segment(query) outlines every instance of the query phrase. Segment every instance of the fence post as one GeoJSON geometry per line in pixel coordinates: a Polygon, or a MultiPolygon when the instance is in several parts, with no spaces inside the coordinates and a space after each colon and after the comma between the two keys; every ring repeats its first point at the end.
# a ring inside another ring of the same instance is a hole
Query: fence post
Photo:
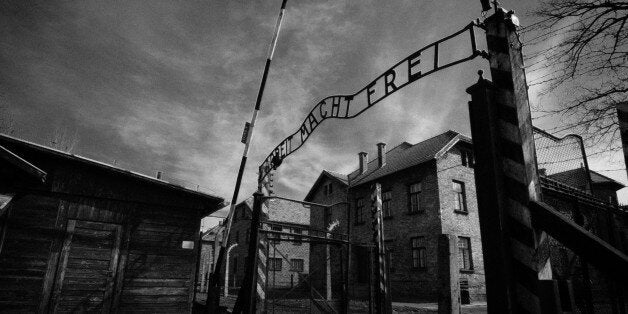
{"type": "Polygon", "coordinates": [[[376,260],[377,270],[376,276],[377,280],[375,291],[376,291],[375,298],[376,302],[375,306],[377,314],[384,313],[391,313],[392,309],[390,297],[388,281],[388,268],[386,260],[386,252],[384,238],[384,230],[382,212],[381,187],[380,183],[374,183],[371,189],[371,206],[373,235],[373,239],[377,256],[376,260]]]}
{"type": "Polygon", "coordinates": [[[438,240],[438,270],[439,286],[438,309],[438,313],[447,314],[459,314],[461,305],[460,296],[460,289],[459,276],[460,270],[457,253],[458,246],[456,236],[448,234],[441,234],[438,240]]]}
{"type": "Polygon", "coordinates": [[[252,213],[250,234],[248,250],[245,266],[244,278],[241,287],[236,303],[234,306],[233,313],[256,313],[257,293],[257,274],[258,254],[259,230],[261,218],[261,211],[263,194],[259,192],[255,192],[252,213]]]}
{"type": "MultiPolygon", "coordinates": [[[[483,247],[488,308],[488,313],[554,313],[552,307],[559,303],[556,295],[542,295],[540,280],[552,280],[551,266],[549,259],[549,244],[546,234],[532,225],[528,203],[540,197],[533,132],[520,44],[516,30],[513,13],[498,8],[494,14],[485,20],[491,75],[494,82],[483,79],[480,72],[480,80],[466,90],[472,97],[469,108],[476,163],[475,171],[478,206],[483,247]]],[[[543,291],[555,291],[544,285],[543,291]]]]}

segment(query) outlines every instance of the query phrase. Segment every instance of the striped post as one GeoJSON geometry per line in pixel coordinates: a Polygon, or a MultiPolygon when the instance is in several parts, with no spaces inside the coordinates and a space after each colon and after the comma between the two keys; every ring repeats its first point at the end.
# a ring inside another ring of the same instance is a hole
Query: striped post
{"type": "Polygon", "coordinates": [[[256,295],[258,304],[264,302],[264,310],[266,310],[266,300],[267,280],[268,270],[267,272],[268,252],[269,245],[268,247],[267,233],[260,233],[256,258],[257,258],[257,280],[256,295]]]}
{"type": "Polygon", "coordinates": [[[495,14],[485,20],[492,82],[482,78],[467,90],[472,97],[469,108],[476,163],[475,171],[480,223],[483,245],[488,308],[488,313],[552,313],[560,309],[560,305],[552,276],[549,255],[549,243],[545,233],[535,228],[532,222],[528,205],[530,200],[539,200],[540,192],[531,119],[520,43],[511,14],[498,7],[495,14]]]}
{"type": "Polygon", "coordinates": [[[377,262],[376,305],[376,313],[391,313],[391,306],[389,294],[388,275],[386,260],[386,252],[384,238],[384,231],[382,211],[381,186],[379,183],[375,183],[372,187],[371,196],[371,206],[373,235],[373,241],[376,245],[377,257],[376,264],[377,262]]]}

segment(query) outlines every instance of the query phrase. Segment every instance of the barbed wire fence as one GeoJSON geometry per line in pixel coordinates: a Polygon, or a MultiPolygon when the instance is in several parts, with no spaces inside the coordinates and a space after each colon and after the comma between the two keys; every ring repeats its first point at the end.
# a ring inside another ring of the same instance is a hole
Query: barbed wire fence
{"type": "MultiPolygon", "coordinates": [[[[608,191],[597,190],[592,178],[582,137],[574,134],[570,134],[560,138],[538,128],[534,128],[534,136],[539,177],[542,188],[543,202],[549,204],[573,221],[610,244],[620,249],[621,244],[615,236],[625,221],[626,213],[617,206],[616,201],[606,198],[608,191]]],[[[604,270],[596,268],[552,237],[549,242],[552,270],[562,289],[569,291],[571,298],[566,301],[561,298],[563,309],[575,313],[621,313],[626,310],[627,289],[622,289],[624,284],[604,270]]]]}

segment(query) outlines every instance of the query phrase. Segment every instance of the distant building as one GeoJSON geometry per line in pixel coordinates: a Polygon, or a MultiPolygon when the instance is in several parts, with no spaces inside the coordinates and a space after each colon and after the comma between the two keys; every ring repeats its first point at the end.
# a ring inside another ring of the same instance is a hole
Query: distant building
{"type": "MultiPolygon", "coordinates": [[[[300,284],[302,275],[307,274],[309,270],[310,247],[308,243],[294,237],[290,238],[286,236],[274,235],[276,240],[269,240],[267,260],[267,280],[269,288],[288,288],[300,284]]],[[[245,263],[248,253],[248,247],[250,236],[250,222],[253,204],[253,199],[250,197],[236,206],[229,238],[228,247],[235,243],[239,245],[231,250],[229,266],[229,287],[240,286],[244,277],[245,263]]],[[[264,202],[268,210],[267,215],[263,219],[272,231],[290,233],[305,234],[310,222],[310,209],[298,203],[280,199],[271,199],[264,202]]],[[[268,239],[273,239],[271,234],[268,239]]]]}
{"type": "Polygon", "coordinates": [[[202,233],[201,238],[201,259],[199,265],[199,270],[197,282],[201,292],[206,292],[207,290],[208,279],[210,275],[215,269],[219,251],[223,241],[225,227],[224,220],[217,225],[202,233]]]}
{"type": "MultiPolygon", "coordinates": [[[[391,295],[394,301],[437,302],[439,289],[439,270],[446,261],[438,261],[438,237],[444,233],[457,237],[457,257],[462,301],[485,301],[485,284],[481,240],[475,186],[473,149],[471,139],[454,131],[448,131],[416,144],[402,143],[386,152],[386,144],[379,143],[377,157],[370,161],[364,152],[358,154],[358,169],[347,175],[323,170],[305,197],[305,201],[332,205],[346,199],[350,204],[349,212],[338,209],[323,217],[312,216],[312,226],[339,220],[342,227],[349,218],[352,240],[352,261],[362,261],[361,267],[352,266],[350,277],[350,294],[358,298],[368,295],[368,269],[363,263],[370,257],[366,247],[372,244],[370,187],[375,181],[382,185],[384,236],[390,274],[391,295]],[[364,247],[355,244],[363,243],[364,247]]],[[[628,252],[628,210],[617,207],[617,193],[624,185],[594,171],[587,174],[583,167],[558,173],[546,174],[544,169],[539,169],[543,201],[553,206],[565,215],[623,252],[628,252]]],[[[584,291],[585,280],[572,274],[582,274],[584,267],[574,254],[552,238],[550,244],[552,268],[557,279],[572,280],[576,291],[584,291]]],[[[603,298],[605,285],[597,270],[591,269],[591,290],[594,298],[603,298]]],[[[576,303],[582,302],[583,295],[575,294],[576,303]]],[[[312,254],[313,259],[320,255],[312,254]]]]}
{"type": "MultiPolygon", "coordinates": [[[[438,277],[440,263],[437,259],[439,247],[438,240],[440,235],[447,234],[457,237],[458,252],[457,257],[460,270],[460,284],[464,290],[463,295],[472,301],[485,301],[485,283],[473,168],[474,164],[471,139],[454,131],[449,131],[414,145],[405,142],[387,151],[384,143],[378,144],[378,156],[369,162],[367,153],[359,153],[359,168],[347,176],[328,171],[323,171],[306,196],[305,201],[328,204],[346,200],[350,203],[350,214],[351,234],[353,242],[369,245],[372,238],[370,203],[370,185],[378,181],[382,186],[382,194],[384,221],[384,235],[390,272],[391,295],[395,301],[437,301],[439,292],[438,277]]],[[[368,267],[360,267],[353,267],[350,276],[354,295],[367,295],[368,267]]],[[[368,261],[368,252],[364,247],[354,246],[352,261],[368,261]]],[[[347,212],[333,211],[329,219],[346,222],[347,212]]]]}
{"type": "Polygon", "coordinates": [[[164,311],[174,313],[190,312],[193,300],[200,224],[201,218],[224,206],[222,198],[194,191],[157,179],[4,135],[0,136],[0,309],[17,312],[147,312],[164,311]]]}

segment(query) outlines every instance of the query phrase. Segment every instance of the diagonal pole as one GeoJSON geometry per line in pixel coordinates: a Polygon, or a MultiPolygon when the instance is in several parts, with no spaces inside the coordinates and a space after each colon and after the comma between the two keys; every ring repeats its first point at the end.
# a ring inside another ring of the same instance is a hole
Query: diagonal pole
{"type": "Polygon", "coordinates": [[[233,195],[227,220],[227,224],[216,264],[215,270],[210,279],[209,284],[208,295],[206,303],[206,308],[207,312],[211,309],[210,304],[214,305],[216,310],[219,302],[219,294],[211,291],[216,291],[215,287],[218,285],[219,280],[225,253],[228,242],[231,227],[235,208],[237,201],[241,184],[243,173],[246,165],[248,152],[250,145],[256,120],[261,107],[261,103],[271,62],[275,49],[281,25],[285,10],[287,0],[283,0],[268,53],[262,77],[262,79],[258,93],[251,122],[246,124],[243,136],[243,141],[245,145],[237,177],[233,195]]]}

